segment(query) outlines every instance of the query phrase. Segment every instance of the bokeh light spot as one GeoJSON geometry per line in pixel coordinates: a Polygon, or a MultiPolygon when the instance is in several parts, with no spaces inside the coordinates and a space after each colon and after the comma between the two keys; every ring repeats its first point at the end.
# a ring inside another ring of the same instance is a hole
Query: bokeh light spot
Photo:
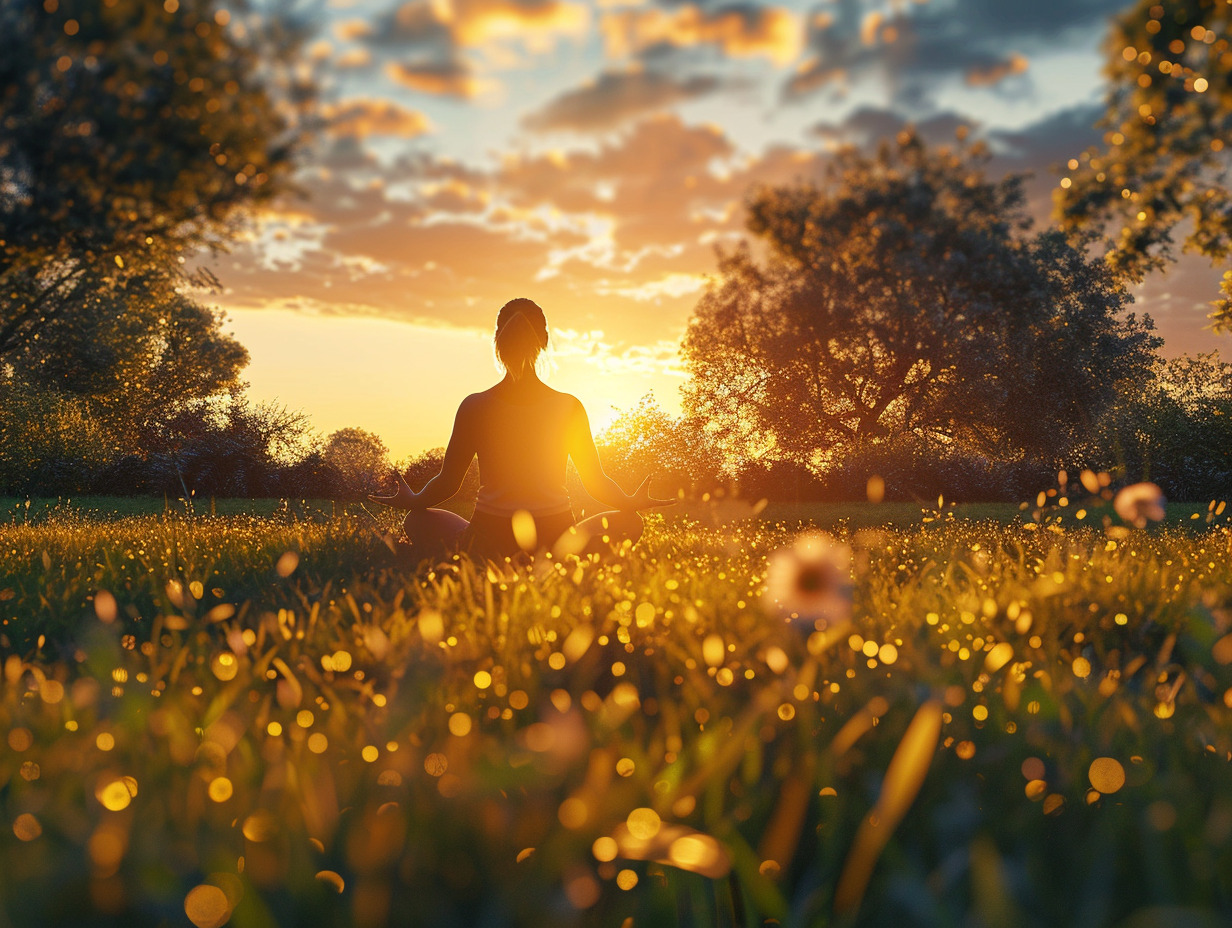
{"type": "Polygon", "coordinates": [[[1117,792],[1125,785],[1125,774],[1124,769],[1120,762],[1110,757],[1098,757],[1091,763],[1088,774],[1092,786],[1102,794],[1111,794],[1117,792]]]}

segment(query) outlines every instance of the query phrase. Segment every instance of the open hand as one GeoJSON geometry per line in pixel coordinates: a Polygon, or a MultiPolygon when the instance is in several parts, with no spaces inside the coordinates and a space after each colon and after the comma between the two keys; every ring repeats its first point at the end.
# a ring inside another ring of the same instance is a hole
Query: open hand
{"type": "Polygon", "coordinates": [[[402,509],[412,509],[416,496],[403,477],[399,477],[393,495],[369,495],[369,500],[402,509]]]}
{"type": "Polygon", "coordinates": [[[657,508],[669,507],[676,504],[677,499],[661,499],[650,497],[649,482],[651,478],[647,476],[633,493],[629,497],[627,509],[634,511],[639,511],[657,508]]]}

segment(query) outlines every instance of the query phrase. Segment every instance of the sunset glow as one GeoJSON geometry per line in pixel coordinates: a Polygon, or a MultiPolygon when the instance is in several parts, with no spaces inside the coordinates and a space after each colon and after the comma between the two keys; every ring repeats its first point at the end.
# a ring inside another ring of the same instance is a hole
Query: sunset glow
{"type": "MultiPolygon", "coordinates": [[[[993,171],[1029,170],[1032,211],[1043,218],[1065,162],[1098,139],[1100,45],[1117,1],[1006,10],[974,0],[909,4],[837,4],[817,11],[806,4],[660,7],[619,0],[525,4],[499,0],[412,0],[407,3],[334,1],[313,19],[311,51],[324,131],[300,162],[302,197],[280,203],[242,248],[209,262],[225,289],[212,298],[231,313],[234,331],[249,350],[252,396],[305,410],[322,432],[353,424],[380,434],[396,456],[444,443],[455,402],[493,379],[484,338],[500,305],[516,295],[537,299],[558,331],[556,387],[578,392],[599,424],[652,389],[665,408],[678,409],[675,346],[716,262],[715,248],[742,236],[745,194],[753,185],[819,177],[830,151],[843,142],[870,147],[910,122],[935,143],[953,142],[955,128],[966,125],[993,147],[993,171]],[[597,387],[598,370],[624,372],[597,387]]],[[[1204,323],[1217,272],[1192,259],[1144,286],[1136,308],[1155,316],[1168,354],[1218,347],[1204,323]]]]}

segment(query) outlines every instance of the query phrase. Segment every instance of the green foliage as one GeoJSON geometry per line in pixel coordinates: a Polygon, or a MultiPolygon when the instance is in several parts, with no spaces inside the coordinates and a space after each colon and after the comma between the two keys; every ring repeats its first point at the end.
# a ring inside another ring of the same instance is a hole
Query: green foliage
{"type": "MultiPolygon", "coordinates": [[[[0,5],[0,385],[1,481],[7,488],[73,493],[134,471],[128,459],[167,455],[178,474],[177,452],[207,427],[221,399],[238,391],[247,352],[222,330],[222,315],[184,295],[184,285],[214,283],[208,271],[187,272],[203,251],[217,251],[236,237],[253,211],[287,188],[307,87],[287,69],[300,32],[289,18],[255,17],[245,2],[223,6],[213,0],[149,3],[136,0],[23,2],[0,5]]],[[[151,474],[126,488],[163,491],[166,483],[151,474]]]]}
{"type": "Polygon", "coordinates": [[[279,64],[294,47],[293,33],[276,21],[263,24],[249,16],[246,3],[224,7],[213,0],[190,0],[162,5],[136,0],[105,2],[6,3],[0,10],[0,295],[0,360],[31,349],[38,336],[59,319],[85,313],[97,321],[129,301],[133,289],[141,300],[169,299],[187,258],[201,249],[218,249],[235,236],[245,215],[285,187],[295,135],[296,101],[303,89],[281,82],[279,64]]]}
{"type": "Polygon", "coordinates": [[[1158,484],[1170,498],[1196,500],[1232,494],[1232,366],[1213,355],[1186,356],[1156,363],[1151,375],[1115,404],[1098,423],[1078,457],[1094,469],[1121,474],[1130,480],[1148,479],[1158,484]]]}
{"type": "Polygon", "coordinates": [[[387,448],[378,436],[360,428],[348,427],[334,432],[327,438],[323,451],[324,460],[338,472],[340,482],[341,498],[361,499],[379,490],[387,477],[390,467],[387,448]]]}
{"type": "Polygon", "coordinates": [[[0,462],[16,476],[6,483],[17,486],[17,476],[38,486],[37,474],[21,465],[23,457],[28,463],[35,447],[39,458],[79,459],[96,470],[126,455],[164,451],[174,432],[187,420],[200,419],[210,401],[240,390],[239,374],[249,358],[243,346],[222,331],[223,315],[177,293],[161,303],[105,301],[107,308],[97,313],[85,311],[51,320],[31,345],[13,352],[5,372],[0,373],[0,388],[9,398],[10,406],[0,410],[0,429],[14,436],[16,444],[0,446],[0,462]],[[29,415],[30,408],[41,406],[51,409],[73,407],[90,426],[85,432],[57,415],[29,415]]]}
{"type": "Polygon", "coordinates": [[[682,490],[687,494],[705,492],[717,484],[724,457],[696,420],[671,416],[660,407],[652,394],[646,394],[635,407],[624,411],[595,438],[604,470],[624,487],[634,488],[648,475],[652,477],[651,491],[661,497],[673,496],[682,490]]]}
{"type": "MultiPolygon", "coordinates": [[[[1174,257],[1173,235],[1183,223],[1186,230],[1182,249],[1208,256],[1214,263],[1232,257],[1232,197],[1229,174],[1232,156],[1232,53],[1227,36],[1232,32],[1232,7],[1221,0],[1137,0],[1114,24],[1106,45],[1105,74],[1110,81],[1103,148],[1090,150],[1068,164],[1068,179],[1056,193],[1056,213],[1067,228],[1107,228],[1109,264],[1126,279],[1136,281],[1174,257]]],[[[1232,328],[1232,273],[1224,275],[1222,298],[1214,302],[1213,322],[1219,330],[1232,328]]]]}
{"type": "Polygon", "coordinates": [[[99,421],[91,414],[90,403],[82,397],[51,391],[29,390],[0,378],[0,487],[7,489],[25,488],[31,485],[59,490],[75,490],[88,479],[88,475],[113,460],[111,437],[99,421]]]}
{"type": "Polygon", "coordinates": [[[763,261],[746,245],[721,257],[721,281],[704,295],[689,325],[682,351],[693,379],[685,387],[688,412],[708,422],[721,442],[740,457],[779,459],[823,471],[881,444],[911,437],[938,449],[957,449],[1011,462],[1027,455],[1050,460],[1063,455],[1116,395],[1119,385],[1146,370],[1156,344],[1149,321],[1120,314],[1129,298],[1102,262],[1090,259],[1053,230],[1032,234],[1017,176],[993,183],[980,172],[985,156],[977,149],[929,151],[911,135],[869,159],[851,149],[839,154],[824,187],[806,184],[757,190],[750,201],[748,225],[766,254],[763,261]]]}
{"type": "Polygon", "coordinates": [[[788,542],[786,527],[755,522],[717,530],[653,519],[639,550],[608,562],[537,563],[515,570],[454,562],[410,577],[388,566],[378,536],[352,520],[134,518],[93,524],[67,516],[0,526],[0,611],[5,666],[0,691],[3,913],[10,924],[164,924],[200,884],[223,887],[236,924],[610,925],[633,924],[831,924],[835,885],[909,722],[924,699],[944,706],[943,728],[920,792],[881,854],[853,924],[1118,925],[1132,918],[1225,920],[1232,907],[1232,788],[1226,761],[1232,754],[1232,537],[1223,525],[1196,534],[967,523],[854,533],[853,621],[827,642],[772,614],[763,601],[767,554],[788,542]],[[721,883],[664,863],[596,859],[596,839],[615,833],[635,809],[655,809],[665,828],[686,827],[720,843],[735,865],[721,883]],[[1092,761],[1112,758],[1126,779],[1092,792],[1092,761]]]}

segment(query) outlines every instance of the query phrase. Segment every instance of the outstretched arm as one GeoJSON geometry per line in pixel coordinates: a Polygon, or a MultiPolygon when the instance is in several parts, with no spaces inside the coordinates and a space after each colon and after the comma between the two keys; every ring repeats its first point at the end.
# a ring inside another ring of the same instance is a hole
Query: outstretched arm
{"type": "Polygon", "coordinates": [[[402,476],[398,476],[398,485],[394,493],[388,496],[370,496],[369,499],[398,508],[412,510],[428,509],[447,500],[456,494],[476,453],[476,445],[464,403],[459,409],[455,419],[453,431],[443,459],[441,469],[436,476],[432,477],[418,493],[413,492],[402,476]]]}
{"type": "Polygon", "coordinates": [[[569,437],[569,452],[585,490],[599,502],[621,511],[636,511],[674,504],[674,500],[661,500],[652,498],[649,493],[649,476],[644,479],[639,487],[631,494],[625,493],[617,483],[603,471],[585,410],[579,401],[570,422],[569,437]]]}

